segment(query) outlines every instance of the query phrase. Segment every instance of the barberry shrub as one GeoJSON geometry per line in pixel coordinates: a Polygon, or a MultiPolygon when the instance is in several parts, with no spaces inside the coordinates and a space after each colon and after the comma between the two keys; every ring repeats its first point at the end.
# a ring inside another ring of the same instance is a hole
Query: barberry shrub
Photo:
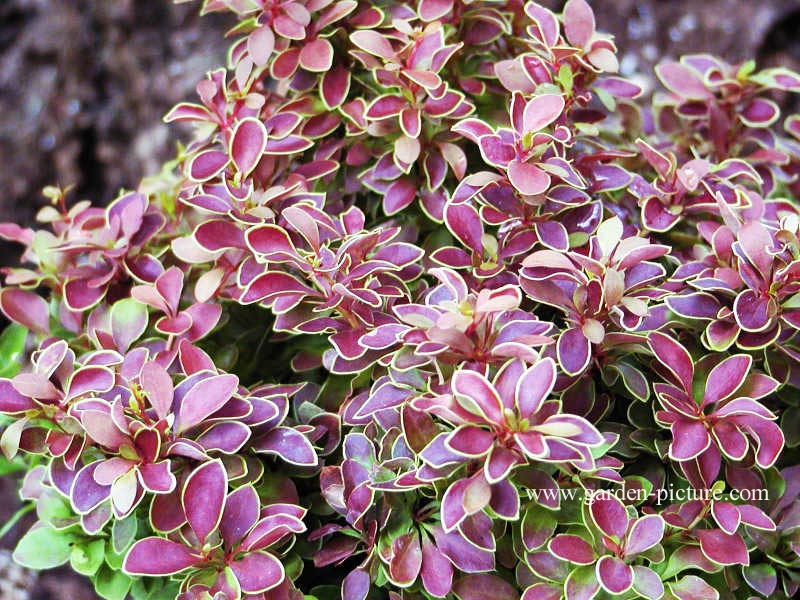
{"type": "Polygon", "coordinates": [[[800,76],[786,69],[728,64],[709,55],[692,55],[657,66],[655,92],[619,76],[614,39],[597,31],[586,0],[568,0],[559,15],[531,1],[204,0],[203,12],[230,11],[238,17],[226,65],[197,84],[198,102],[178,104],[164,119],[193,125],[194,136],[161,172],[102,208],[83,201],[68,206],[64,190],[49,187],[40,231],[2,223],[0,236],[24,246],[23,267],[4,269],[0,308],[11,323],[0,339],[3,472],[25,471],[20,496],[39,518],[13,554],[21,565],[46,569],[69,562],[107,600],[485,599],[520,600],[794,598],[800,586],[800,335],[800,114],[782,119],[777,99],[800,90],[800,76]]]}

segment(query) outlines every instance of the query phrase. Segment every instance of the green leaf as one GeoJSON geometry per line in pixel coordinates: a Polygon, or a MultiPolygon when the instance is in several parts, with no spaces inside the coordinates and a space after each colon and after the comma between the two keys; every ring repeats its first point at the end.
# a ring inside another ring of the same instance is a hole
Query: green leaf
{"type": "Polygon", "coordinates": [[[25,343],[28,332],[27,328],[15,323],[8,326],[0,335],[0,377],[5,377],[9,378],[15,376],[20,370],[22,363],[21,359],[25,348],[25,343]]]}
{"type": "Polygon", "coordinates": [[[101,539],[91,541],[87,544],[79,546],[73,546],[72,552],[70,558],[70,564],[73,570],[83,575],[90,576],[97,572],[104,560],[105,540],[101,539]]]}
{"type": "Polygon", "coordinates": [[[112,526],[112,530],[111,539],[115,553],[122,554],[131,546],[136,538],[138,523],[135,515],[131,515],[121,520],[115,520],[112,526]]]}
{"type": "Polygon", "coordinates": [[[106,600],[125,600],[133,582],[132,578],[119,571],[113,570],[106,566],[102,566],[97,572],[93,580],[96,593],[106,600]]]}
{"type": "Polygon", "coordinates": [[[339,586],[329,585],[322,585],[314,587],[310,590],[311,594],[310,596],[306,596],[306,598],[315,598],[319,600],[339,600],[341,596],[341,590],[339,586]]]}
{"type": "Polygon", "coordinates": [[[555,531],[558,521],[552,511],[539,504],[531,504],[525,512],[520,530],[521,534],[521,543],[527,552],[531,552],[542,547],[552,536],[555,531]]]}
{"type": "Polygon", "coordinates": [[[145,332],[148,324],[148,311],[146,306],[133,298],[125,298],[114,303],[111,309],[110,313],[112,332],[115,341],[122,351],[128,350],[126,349],[145,332]]]}
{"type": "Polygon", "coordinates": [[[741,80],[745,79],[755,71],[756,67],[756,62],[752,59],[742,63],[739,69],[736,76],[737,79],[741,80]]]}
{"type": "Polygon", "coordinates": [[[47,525],[35,526],[25,534],[19,542],[14,552],[13,557],[16,562],[24,567],[36,570],[50,569],[66,563],[70,558],[72,550],[72,544],[77,540],[73,534],[57,531],[47,525]]]}
{"type": "Polygon", "coordinates": [[[125,552],[119,553],[115,552],[112,544],[108,544],[105,548],[105,561],[108,566],[112,569],[117,570],[121,570],[125,555],[125,552]]]}
{"type": "Polygon", "coordinates": [[[72,510],[67,499],[54,490],[47,490],[39,499],[36,504],[37,515],[42,522],[46,523],[55,530],[60,531],[64,530],[78,523],[80,519],[72,510]]]}
{"type": "Polygon", "coordinates": [[[573,85],[573,74],[572,70],[570,66],[566,64],[562,64],[560,68],[557,76],[557,80],[561,85],[565,92],[569,95],[572,93],[573,85]]]}

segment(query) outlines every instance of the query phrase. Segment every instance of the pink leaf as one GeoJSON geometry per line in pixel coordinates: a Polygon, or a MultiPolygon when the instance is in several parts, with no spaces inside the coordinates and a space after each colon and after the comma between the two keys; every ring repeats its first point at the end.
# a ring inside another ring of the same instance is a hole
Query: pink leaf
{"type": "Polygon", "coordinates": [[[676,376],[677,380],[681,385],[684,391],[691,395],[694,373],[694,368],[692,359],[687,350],[680,344],[672,338],[667,335],[660,332],[653,332],[648,335],[648,343],[656,358],[676,376]]]}
{"type": "Polygon", "coordinates": [[[243,592],[250,594],[257,594],[271,589],[277,586],[283,581],[285,576],[283,566],[277,558],[266,552],[252,552],[235,561],[231,561],[229,565],[240,585],[243,592]]]}
{"type": "Polygon", "coordinates": [[[204,559],[201,554],[179,543],[170,540],[154,537],[150,537],[138,541],[131,547],[126,556],[122,568],[124,572],[130,575],[161,576],[172,575],[202,563],[204,559]]]}
{"type": "Polygon", "coordinates": [[[625,508],[621,501],[614,495],[600,492],[594,495],[591,500],[590,509],[590,513],[594,522],[597,526],[606,536],[620,540],[624,537],[628,526],[629,518],[625,508]]]}
{"type": "Polygon", "coordinates": [[[536,165],[532,163],[524,162],[518,159],[515,159],[508,163],[508,178],[512,185],[522,194],[531,196],[540,194],[546,191],[550,184],[550,177],[546,172],[536,165]]]}
{"type": "Polygon", "coordinates": [[[394,58],[395,54],[390,42],[386,38],[376,31],[367,29],[368,30],[360,30],[356,31],[350,35],[350,39],[356,46],[369,53],[382,58],[389,59],[394,58]]]}
{"type": "Polygon", "coordinates": [[[259,119],[247,117],[238,122],[232,136],[230,146],[230,155],[238,171],[245,176],[253,170],[261,158],[266,147],[268,134],[265,126],[259,119]]]}
{"type": "Polygon", "coordinates": [[[333,48],[328,40],[323,38],[318,38],[306,44],[304,44],[300,52],[299,61],[301,66],[305,69],[312,72],[326,72],[332,67],[334,53],[333,48]]]}
{"type": "Polygon", "coordinates": [[[221,408],[228,402],[238,386],[238,379],[235,375],[225,374],[210,376],[197,382],[189,389],[181,400],[175,425],[175,432],[181,433],[199,424],[205,419],[221,408]]]}
{"type": "Polygon", "coordinates": [[[564,7],[563,14],[564,28],[567,39],[571,44],[579,48],[584,48],[591,39],[595,31],[595,23],[593,11],[589,5],[585,0],[569,0],[564,7]]]}
{"type": "Polygon", "coordinates": [[[185,483],[182,494],[182,504],[189,525],[201,544],[205,543],[209,535],[216,530],[219,525],[225,504],[228,482],[227,475],[221,461],[216,460],[202,464],[191,473],[185,483]]]}
{"type": "Polygon", "coordinates": [[[275,46],[275,37],[271,28],[267,25],[263,25],[249,34],[247,42],[247,46],[250,57],[257,66],[262,67],[268,63],[275,46]]]}
{"type": "Polygon", "coordinates": [[[704,406],[727,399],[743,384],[752,364],[752,357],[744,354],[739,354],[727,358],[715,366],[710,373],[707,380],[703,400],[704,406]]]}
{"type": "Polygon", "coordinates": [[[537,132],[551,123],[559,117],[564,108],[565,104],[563,96],[555,94],[543,94],[545,95],[536,96],[526,104],[523,115],[523,127],[525,133],[537,132]]]}
{"type": "Polygon", "coordinates": [[[696,534],[700,542],[700,547],[704,555],[711,560],[718,564],[725,565],[732,565],[736,564],[749,565],[749,555],[745,544],[741,537],[737,534],[729,534],[719,530],[698,530],[696,534]]]}
{"type": "Polygon", "coordinates": [[[618,558],[613,556],[606,555],[600,558],[596,566],[598,580],[607,591],[613,594],[619,594],[624,592],[632,587],[633,581],[633,572],[631,567],[618,558]]]}
{"type": "Polygon", "coordinates": [[[8,319],[38,333],[49,333],[49,311],[47,303],[43,298],[29,291],[13,288],[5,288],[0,291],[0,309],[8,319]]]}

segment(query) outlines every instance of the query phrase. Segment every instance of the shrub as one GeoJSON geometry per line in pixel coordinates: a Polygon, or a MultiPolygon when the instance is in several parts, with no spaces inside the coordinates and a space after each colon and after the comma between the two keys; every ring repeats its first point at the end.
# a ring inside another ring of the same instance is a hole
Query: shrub
{"type": "Polygon", "coordinates": [[[0,308],[12,323],[0,339],[2,449],[12,468],[26,470],[21,493],[40,519],[20,541],[14,556],[21,565],[43,569],[68,562],[107,599],[251,600],[404,598],[519,599],[795,597],[800,580],[797,389],[800,385],[800,115],[781,119],[774,92],[800,92],[800,76],[786,69],[727,64],[709,55],[691,55],[656,67],[663,89],[651,94],[619,75],[614,41],[598,31],[586,0],[569,0],[559,15],[533,2],[423,0],[413,3],[342,0],[204,0],[203,12],[230,11],[238,15],[226,68],[211,72],[197,86],[199,102],[178,104],[164,119],[194,124],[194,136],[165,170],[103,208],[83,201],[68,207],[63,189],[47,188],[52,204],[38,214],[44,230],[0,224],[0,236],[23,245],[25,267],[5,269],[0,308]]]}

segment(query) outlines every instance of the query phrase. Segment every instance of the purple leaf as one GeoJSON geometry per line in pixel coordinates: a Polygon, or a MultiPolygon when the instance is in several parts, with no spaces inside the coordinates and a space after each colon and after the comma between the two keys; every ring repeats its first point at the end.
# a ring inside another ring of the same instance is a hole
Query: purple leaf
{"type": "Polygon", "coordinates": [[[191,473],[185,483],[182,494],[182,503],[188,523],[202,545],[211,533],[216,530],[220,522],[224,508],[228,484],[227,475],[221,461],[216,460],[202,464],[191,473]]]}
{"type": "Polygon", "coordinates": [[[340,65],[336,65],[324,74],[320,86],[320,90],[322,98],[327,107],[332,110],[340,106],[346,99],[350,86],[351,81],[350,76],[350,71],[346,68],[340,65]]]}
{"type": "Polygon", "coordinates": [[[170,463],[167,459],[159,462],[143,464],[139,468],[140,479],[144,487],[149,491],[157,493],[167,493],[172,491],[176,485],[176,479],[170,469],[170,463]]]}
{"type": "Polygon", "coordinates": [[[277,427],[260,438],[253,443],[253,450],[260,453],[275,454],[291,464],[302,466],[316,466],[318,459],[313,447],[305,435],[289,427],[277,427]]]}
{"type": "Polygon", "coordinates": [[[651,569],[647,567],[634,565],[632,568],[634,573],[633,590],[641,596],[649,600],[660,600],[664,594],[664,586],[659,575],[651,569]]]}
{"type": "Polygon", "coordinates": [[[541,194],[546,191],[550,184],[550,176],[543,170],[535,164],[515,159],[508,162],[508,178],[511,183],[520,193],[531,196],[541,194]]]}
{"type": "Polygon", "coordinates": [[[400,211],[408,206],[414,201],[417,191],[416,186],[412,179],[403,177],[391,183],[384,194],[383,201],[383,208],[386,215],[392,215],[400,211]]]}
{"type": "Polygon", "coordinates": [[[453,375],[451,384],[454,395],[464,409],[475,415],[484,417],[488,423],[501,423],[503,419],[502,411],[503,407],[501,400],[495,388],[482,374],[462,368],[453,375]]]}
{"type": "Polygon", "coordinates": [[[738,528],[741,521],[741,517],[738,508],[734,505],[727,502],[717,501],[712,504],[711,508],[714,519],[723,531],[728,534],[734,534],[738,528]]]}
{"type": "Polygon", "coordinates": [[[263,123],[255,118],[245,118],[238,122],[232,136],[230,144],[230,155],[238,171],[246,176],[254,169],[264,152],[267,141],[267,131],[263,123]]]}
{"type": "Polygon", "coordinates": [[[613,594],[620,594],[630,589],[633,584],[633,578],[634,574],[632,568],[616,557],[606,555],[599,559],[596,566],[596,571],[598,580],[604,589],[613,594]]]}
{"type": "Polygon", "coordinates": [[[525,133],[537,132],[556,120],[561,114],[565,105],[563,96],[554,94],[542,94],[544,95],[535,96],[526,104],[523,115],[523,125],[525,133]]]}
{"type": "Polygon", "coordinates": [[[344,579],[342,583],[342,600],[366,600],[371,587],[371,580],[369,574],[363,570],[359,569],[353,569],[344,579]]]}
{"type": "Polygon", "coordinates": [[[395,56],[394,50],[388,40],[378,32],[373,30],[360,30],[350,34],[350,39],[356,46],[369,53],[382,58],[389,59],[395,56]]]}
{"type": "Polygon", "coordinates": [[[181,433],[199,424],[226,404],[238,387],[238,379],[235,375],[225,374],[223,375],[214,375],[199,381],[188,390],[181,401],[175,426],[176,432],[181,433]]]}
{"type": "Polygon", "coordinates": [[[736,320],[740,327],[746,331],[755,332],[759,332],[768,328],[771,322],[772,311],[770,298],[761,296],[752,290],[745,290],[738,295],[734,303],[734,313],[736,320]]]}
{"type": "Polygon", "coordinates": [[[327,39],[319,38],[303,45],[300,52],[299,60],[301,67],[309,71],[321,73],[327,72],[331,67],[333,62],[334,52],[333,47],[327,39]]]}
{"type": "Polygon", "coordinates": [[[396,537],[392,544],[392,551],[393,555],[389,565],[389,572],[392,579],[398,585],[404,587],[413,583],[416,579],[422,566],[423,556],[418,533],[414,532],[396,537]]]}
{"type": "Polygon", "coordinates": [[[209,150],[197,154],[191,161],[188,168],[190,177],[195,181],[200,182],[206,181],[217,175],[226,167],[230,160],[228,153],[215,150],[209,150]]]}
{"type": "Polygon", "coordinates": [[[152,361],[144,364],[141,371],[140,380],[143,391],[147,394],[148,399],[152,407],[154,408],[159,419],[164,419],[172,411],[173,391],[173,383],[171,378],[165,369],[158,363],[152,361]]]}
{"type": "Polygon", "coordinates": [[[596,559],[595,553],[590,544],[580,537],[576,535],[560,534],[553,538],[550,542],[548,546],[549,551],[556,556],[569,562],[580,565],[584,565],[593,564],[596,559]]]}
{"type": "Polygon", "coordinates": [[[256,522],[259,516],[260,502],[257,494],[252,485],[245,485],[230,493],[227,498],[220,523],[219,529],[226,546],[231,548],[238,544],[250,530],[256,522]]]}
{"type": "Polygon", "coordinates": [[[453,568],[452,564],[442,553],[434,543],[433,543],[425,536],[422,542],[422,563],[420,573],[421,578],[424,589],[430,594],[435,597],[442,598],[446,596],[451,590],[453,578],[453,568]]]}
{"type": "Polygon", "coordinates": [[[708,448],[711,442],[711,439],[703,422],[683,419],[679,419],[672,424],[671,428],[673,440],[669,448],[670,457],[678,461],[685,461],[695,458],[708,448]]]}
{"type": "Polygon", "coordinates": [[[591,358],[591,345],[588,339],[584,335],[580,328],[574,327],[565,330],[560,335],[557,341],[556,351],[559,363],[566,373],[570,375],[577,375],[584,371],[588,365],[591,358]]]}
{"type": "Polygon", "coordinates": [[[392,95],[385,95],[377,98],[371,103],[366,112],[366,117],[370,119],[383,119],[395,116],[400,114],[404,108],[408,107],[408,103],[403,97],[392,95]]]}
{"type": "Polygon", "coordinates": [[[572,570],[564,583],[564,594],[566,600],[592,600],[596,595],[600,587],[595,567],[587,565],[572,570]]]}
{"type": "Polygon", "coordinates": [[[519,595],[513,586],[497,575],[489,574],[475,574],[462,577],[453,585],[453,594],[460,600],[484,600],[488,598],[495,600],[519,600],[519,595]]]}
{"type": "Polygon", "coordinates": [[[49,334],[49,311],[47,303],[43,298],[31,292],[15,288],[0,289],[0,309],[8,319],[38,333],[49,334]]]}
{"type": "Polygon", "coordinates": [[[712,96],[704,84],[699,74],[693,69],[677,62],[668,62],[659,64],[655,68],[656,74],[665,87],[686,99],[694,99],[703,100],[712,96]]]}
{"type": "Polygon", "coordinates": [[[94,477],[94,473],[102,461],[97,461],[86,466],[81,469],[76,476],[71,486],[70,495],[73,508],[79,513],[84,514],[89,512],[110,496],[110,486],[98,484],[94,477]]]}
{"type": "Polygon", "coordinates": [[[471,457],[478,457],[487,454],[493,446],[495,441],[495,436],[493,433],[475,426],[465,425],[452,432],[447,438],[445,442],[447,447],[457,453],[471,457]]]}
{"type": "Polygon", "coordinates": [[[247,554],[240,559],[228,563],[240,585],[243,592],[250,594],[255,594],[267,591],[277,586],[283,581],[285,576],[283,567],[277,558],[266,552],[257,551],[247,554]]]}
{"type": "Polygon", "coordinates": [[[247,42],[248,53],[255,64],[260,67],[267,65],[274,49],[275,45],[275,37],[273,32],[269,25],[263,25],[250,33],[247,42]]]}
{"type": "Polygon", "coordinates": [[[629,518],[625,508],[621,501],[615,496],[611,494],[600,493],[593,496],[590,506],[590,513],[594,522],[603,534],[611,538],[622,540],[625,535],[628,526],[629,518]]]}
{"type": "Polygon", "coordinates": [[[15,389],[10,380],[6,379],[0,379],[0,412],[9,415],[21,414],[28,410],[38,407],[29,397],[21,394],[15,389]]]}
{"type": "Polygon", "coordinates": [[[138,541],[131,547],[125,558],[122,568],[125,573],[130,575],[163,576],[172,575],[200,564],[204,561],[202,554],[174,541],[155,537],[150,537],[138,541]]]}
{"type": "Polygon", "coordinates": [[[538,412],[545,400],[552,391],[556,380],[556,367],[554,361],[548,357],[538,362],[526,370],[518,382],[516,388],[516,402],[520,417],[530,419],[532,415],[538,412]]]}
{"type": "Polygon", "coordinates": [[[664,519],[659,515],[645,515],[635,520],[627,536],[625,543],[625,551],[628,556],[635,556],[651,548],[660,542],[664,534],[664,519]]]}
{"type": "Polygon", "coordinates": [[[563,9],[563,17],[565,34],[568,41],[573,45],[579,48],[585,48],[595,32],[595,23],[593,11],[589,5],[585,0],[568,0],[563,9]]]}
{"type": "Polygon", "coordinates": [[[745,544],[741,537],[737,534],[728,534],[723,531],[714,529],[715,530],[700,530],[695,533],[699,540],[702,553],[709,559],[714,562],[721,565],[732,565],[736,564],[749,565],[749,555],[745,544]]]}
{"type": "Polygon", "coordinates": [[[694,374],[694,368],[692,359],[688,352],[685,348],[672,338],[660,332],[651,332],[648,336],[648,344],[658,360],[672,372],[680,383],[684,391],[691,393],[694,374]]]}

